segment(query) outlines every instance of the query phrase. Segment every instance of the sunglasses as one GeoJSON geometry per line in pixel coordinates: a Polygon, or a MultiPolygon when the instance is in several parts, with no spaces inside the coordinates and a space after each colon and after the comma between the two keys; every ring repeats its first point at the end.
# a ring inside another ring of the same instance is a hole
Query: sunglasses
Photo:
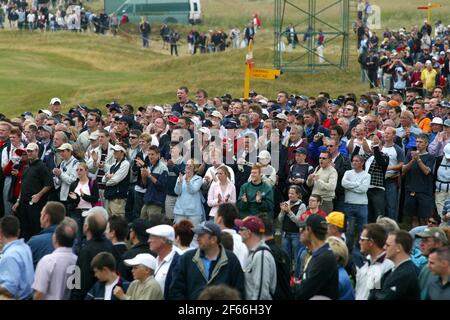
{"type": "Polygon", "coordinates": [[[362,241],[366,241],[370,240],[370,238],[362,236],[360,236],[360,240],[362,241]]]}
{"type": "Polygon", "coordinates": [[[135,136],[129,136],[129,139],[136,139],[139,137],[135,136]]]}

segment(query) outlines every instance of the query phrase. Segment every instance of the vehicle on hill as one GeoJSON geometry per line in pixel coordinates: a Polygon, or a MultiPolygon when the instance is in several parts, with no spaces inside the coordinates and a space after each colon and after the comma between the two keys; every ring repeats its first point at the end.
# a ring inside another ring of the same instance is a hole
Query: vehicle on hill
{"type": "Polygon", "coordinates": [[[105,0],[105,12],[109,15],[115,12],[119,17],[126,13],[128,16],[130,22],[140,22],[141,17],[146,17],[150,23],[154,22],[158,22],[170,24],[197,24],[201,22],[202,15],[201,10],[201,4],[200,0],[125,0],[105,0]]]}

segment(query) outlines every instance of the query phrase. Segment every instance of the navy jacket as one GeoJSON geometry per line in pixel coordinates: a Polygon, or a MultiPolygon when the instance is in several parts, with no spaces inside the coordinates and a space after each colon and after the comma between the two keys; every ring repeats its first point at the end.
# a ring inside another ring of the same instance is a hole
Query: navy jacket
{"type": "MultiPolygon", "coordinates": [[[[97,281],[87,294],[85,298],[85,300],[104,300],[105,292],[105,283],[103,282],[97,281]]],[[[129,286],[129,282],[125,280],[123,280],[119,275],[119,280],[117,284],[116,284],[113,289],[118,286],[122,288],[124,292],[126,292],[129,286]]],[[[119,300],[112,292],[111,299],[112,300],[119,300]]]]}
{"type": "Polygon", "coordinates": [[[384,274],[381,280],[381,289],[375,289],[371,290],[368,300],[420,300],[420,290],[416,268],[414,264],[410,259],[398,265],[392,272],[392,269],[384,274]]]}
{"type": "Polygon", "coordinates": [[[245,295],[245,277],[239,261],[233,252],[226,250],[221,245],[221,251],[217,260],[211,264],[208,278],[205,277],[204,265],[201,258],[202,252],[200,249],[187,251],[180,257],[177,265],[175,268],[168,298],[173,299],[196,300],[200,294],[207,286],[214,285],[225,284],[238,290],[243,298],[245,295]]]}
{"type": "Polygon", "coordinates": [[[153,183],[149,176],[146,180],[146,192],[143,199],[145,204],[150,204],[160,206],[164,206],[166,194],[165,191],[166,183],[167,185],[168,171],[166,166],[160,159],[155,165],[150,167],[150,171],[152,176],[153,176],[157,179],[156,183],[153,183]]]}
{"type": "Polygon", "coordinates": [[[33,262],[35,268],[37,264],[42,257],[53,252],[54,250],[52,239],[52,236],[57,226],[58,225],[52,225],[47,228],[43,230],[37,235],[30,238],[27,244],[30,246],[32,252],[33,262]]]}

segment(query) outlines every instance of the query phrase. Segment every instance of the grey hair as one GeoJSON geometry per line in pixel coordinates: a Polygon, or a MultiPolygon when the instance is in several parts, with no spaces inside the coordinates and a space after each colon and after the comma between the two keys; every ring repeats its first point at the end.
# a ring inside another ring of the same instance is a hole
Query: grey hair
{"type": "Polygon", "coordinates": [[[386,217],[379,216],[377,219],[376,223],[385,229],[386,233],[388,233],[389,234],[391,232],[400,230],[400,229],[396,221],[390,218],[386,217]]]}

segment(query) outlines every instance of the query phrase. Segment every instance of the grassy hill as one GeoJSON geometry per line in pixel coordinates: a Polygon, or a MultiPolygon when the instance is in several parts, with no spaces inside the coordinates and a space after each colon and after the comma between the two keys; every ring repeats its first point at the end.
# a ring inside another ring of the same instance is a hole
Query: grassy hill
{"type": "MultiPolygon", "coordinates": [[[[171,57],[167,50],[163,51],[154,25],[150,51],[141,49],[139,36],[132,32],[116,37],[62,32],[52,33],[0,31],[0,112],[12,117],[28,110],[33,111],[47,106],[51,97],[56,96],[61,98],[66,109],[78,103],[99,107],[114,99],[137,106],[144,104],[175,102],[176,87],[186,85],[192,90],[204,88],[213,96],[229,93],[235,96],[242,96],[245,49],[229,50],[223,53],[189,56],[184,42],[180,48],[181,57],[171,57]]],[[[235,24],[243,26],[253,12],[258,12],[262,18],[263,28],[258,34],[254,55],[258,67],[273,67],[273,44],[272,14],[273,1],[227,0],[203,0],[205,23],[198,29],[203,30],[219,27],[226,29],[235,24]]],[[[274,99],[276,91],[282,89],[292,93],[314,95],[323,90],[336,94],[351,91],[361,93],[367,91],[367,86],[359,84],[359,68],[354,54],[348,71],[333,69],[318,73],[289,73],[274,81],[252,80],[251,88],[274,99]]],[[[401,26],[409,27],[423,22],[423,14],[414,8],[423,2],[400,0],[396,2],[381,0],[372,2],[382,7],[382,25],[397,28],[401,26]]],[[[432,15],[436,18],[441,17],[446,23],[450,12],[449,4],[437,14],[432,15]]],[[[101,2],[90,2],[96,9],[101,7],[101,2]]],[[[332,11],[329,15],[329,20],[338,19],[332,11]]],[[[182,27],[183,33],[188,27],[182,27]]]]}

